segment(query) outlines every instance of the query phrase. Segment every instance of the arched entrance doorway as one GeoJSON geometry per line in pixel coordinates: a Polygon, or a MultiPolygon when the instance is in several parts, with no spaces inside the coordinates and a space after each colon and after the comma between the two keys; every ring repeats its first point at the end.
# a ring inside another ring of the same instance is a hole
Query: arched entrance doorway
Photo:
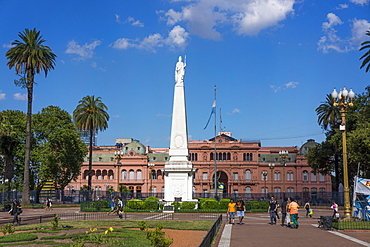
{"type": "MultiPolygon", "coordinates": [[[[223,185],[223,188],[222,193],[229,193],[228,190],[228,177],[226,173],[222,171],[217,171],[217,177],[218,183],[223,185]]],[[[211,181],[214,181],[214,177],[213,175],[213,180],[211,181]]],[[[220,190],[219,187],[218,190],[220,190]]]]}

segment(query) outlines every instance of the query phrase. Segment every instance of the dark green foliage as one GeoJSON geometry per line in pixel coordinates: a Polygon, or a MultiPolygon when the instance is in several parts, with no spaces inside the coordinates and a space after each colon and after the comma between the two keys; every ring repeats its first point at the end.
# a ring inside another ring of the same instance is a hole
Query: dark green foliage
{"type": "Polygon", "coordinates": [[[151,246],[156,247],[168,247],[173,243],[173,239],[170,237],[165,238],[164,236],[164,232],[162,232],[163,225],[158,225],[153,231],[149,230],[146,231],[147,237],[151,242],[151,246]]]}
{"type": "Polygon", "coordinates": [[[144,203],[142,200],[136,199],[132,199],[128,201],[126,205],[128,208],[133,209],[137,209],[135,210],[142,209],[143,209],[144,203]]]}
{"type": "Polygon", "coordinates": [[[191,210],[195,208],[195,202],[185,202],[187,201],[181,203],[181,209],[186,210],[184,209],[188,210],[191,210]]]}
{"type": "Polygon", "coordinates": [[[215,199],[206,199],[202,201],[201,202],[201,209],[217,209],[218,207],[218,201],[215,199]]]}
{"type": "Polygon", "coordinates": [[[59,216],[55,216],[51,222],[52,228],[54,230],[59,228],[59,222],[60,218],[59,216]]]}
{"type": "Polygon", "coordinates": [[[15,227],[11,224],[10,223],[3,225],[3,226],[0,230],[5,236],[7,233],[11,234],[15,232],[15,227]]]}
{"type": "Polygon", "coordinates": [[[139,227],[141,231],[145,231],[148,227],[147,223],[144,221],[142,221],[138,223],[139,227]]]}
{"type": "Polygon", "coordinates": [[[154,211],[158,210],[159,206],[159,202],[158,204],[159,199],[155,197],[147,197],[143,205],[143,209],[148,209],[146,210],[154,211]]]}
{"type": "Polygon", "coordinates": [[[222,209],[223,209],[227,210],[228,206],[228,204],[230,201],[230,199],[221,199],[219,202],[219,208],[222,209]]]}

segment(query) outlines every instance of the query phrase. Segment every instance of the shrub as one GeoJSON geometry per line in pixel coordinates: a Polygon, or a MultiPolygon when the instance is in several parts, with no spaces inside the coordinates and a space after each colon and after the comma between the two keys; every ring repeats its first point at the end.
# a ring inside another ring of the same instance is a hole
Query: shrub
{"type": "Polygon", "coordinates": [[[174,210],[176,211],[179,210],[179,209],[181,205],[181,203],[180,202],[176,202],[176,201],[170,204],[174,206],[174,210]]]}
{"type": "Polygon", "coordinates": [[[219,202],[215,199],[206,199],[202,202],[201,203],[201,208],[204,209],[217,209],[218,203],[219,202]]]}
{"type": "Polygon", "coordinates": [[[145,203],[141,200],[137,199],[132,199],[128,201],[126,205],[128,208],[133,209],[137,209],[135,210],[142,209],[143,209],[143,204],[145,203]]]}
{"type": "Polygon", "coordinates": [[[143,208],[146,209],[153,211],[158,210],[159,206],[159,202],[158,204],[159,199],[155,197],[149,197],[145,200],[143,208]]]}
{"type": "Polygon", "coordinates": [[[151,246],[158,247],[168,247],[173,243],[173,239],[170,237],[165,238],[164,236],[164,232],[162,232],[163,225],[158,225],[153,231],[149,230],[146,231],[147,235],[147,240],[148,238],[151,242],[151,246]]]}
{"type": "Polygon", "coordinates": [[[186,202],[182,202],[181,205],[181,209],[184,209],[191,210],[195,208],[195,202],[190,202],[184,201],[186,202]]]}
{"type": "Polygon", "coordinates": [[[222,209],[227,210],[228,208],[228,204],[230,201],[230,199],[221,199],[219,202],[219,209],[222,209]]]}
{"type": "Polygon", "coordinates": [[[59,223],[60,217],[58,216],[53,217],[53,220],[51,221],[52,227],[53,230],[57,229],[59,227],[59,223]]]}
{"type": "Polygon", "coordinates": [[[9,224],[5,224],[0,230],[5,236],[8,232],[10,234],[15,232],[15,228],[12,224],[8,223],[9,224]]]}

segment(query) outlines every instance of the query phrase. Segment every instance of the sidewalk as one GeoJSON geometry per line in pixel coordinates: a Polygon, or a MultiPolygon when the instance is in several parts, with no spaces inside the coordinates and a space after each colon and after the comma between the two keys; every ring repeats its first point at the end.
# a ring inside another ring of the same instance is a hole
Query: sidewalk
{"type": "Polygon", "coordinates": [[[269,225],[269,217],[268,213],[246,214],[243,225],[230,225],[226,224],[221,237],[218,247],[263,246],[289,246],[312,247],[333,246],[337,247],[370,246],[370,232],[326,231],[318,228],[317,225],[320,216],[331,216],[331,210],[315,210],[315,215],[311,218],[306,218],[303,210],[300,210],[299,225],[299,229],[293,229],[281,226],[279,219],[277,225],[269,225]]]}

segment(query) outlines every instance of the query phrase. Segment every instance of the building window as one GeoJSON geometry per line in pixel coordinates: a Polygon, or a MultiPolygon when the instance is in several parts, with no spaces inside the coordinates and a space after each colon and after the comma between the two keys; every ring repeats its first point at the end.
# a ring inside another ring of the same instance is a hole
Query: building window
{"type": "Polygon", "coordinates": [[[275,187],[274,190],[275,193],[280,193],[281,192],[281,188],[279,187],[275,187]]]}
{"type": "Polygon", "coordinates": [[[251,198],[251,187],[247,186],[249,187],[246,187],[245,191],[246,195],[247,198],[251,198]]]}
{"type": "Polygon", "coordinates": [[[325,180],[325,176],[320,173],[319,177],[320,181],[320,182],[324,182],[325,180]]]}
{"type": "Polygon", "coordinates": [[[203,172],[202,176],[202,180],[208,180],[208,173],[207,172],[203,172]]]}
{"type": "Polygon", "coordinates": [[[124,170],[123,169],[121,179],[124,180],[128,179],[127,178],[127,172],[128,171],[124,170]]]}
{"type": "Polygon", "coordinates": [[[303,181],[306,181],[307,183],[308,179],[308,172],[307,171],[303,171],[303,181]]]}
{"type": "Polygon", "coordinates": [[[246,170],[245,175],[245,179],[247,180],[251,180],[251,171],[250,170],[246,170]]]}
{"type": "Polygon", "coordinates": [[[235,197],[238,197],[238,190],[234,190],[234,193],[235,197]]]}
{"type": "Polygon", "coordinates": [[[135,171],[131,170],[129,172],[129,180],[134,180],[134,172],[135,171]]]}
{"type": "Polygon", "coordinates": [[[253,161],[253,154],[251,153],[244,153],[243,156],[243,160],[246,161],[253,161]]]}
{"type": "Polygon", "coordinates": [[[141,180],[142,178],[142,172],[143,171],[139,170],[137,172],[137,180],[141,180]]]}
{"type": "Polygon", "coordinates": [[[239,173],[235,172],[233,174],[233,180],[238,180],[238,174],[239,173]]]}
{"type": "Polygon", "coordinates": [[[311,192],[316,193],[317,192],[317,188],[313,187],[315,188],[311,188],[311,192]]]}
{"type": "Polygon", "coordinates": [[[293,181],[294,179],[294,173],[292,172],[288,172],[287,175],[287,181],[293,181]]]}
{"type": "Polygon", "coordinates": [[[264,194],[268,194],[268,188],[266,187],[262,187],[261,192],[264,194]]]}
{"type": "Polygon", "coordinates": [[[319,191],[321,192],[325,192],[325,188],[320,188],[319,191]]]}
{"type": "Polygon", "coordinates": [[[189,156],[190,161],[198,161],[198,154],[196,153],[191,153],[189,156]]]}
{"type": "Polygon", "coordinates": [[[311,173],[311,182],[316,182],[316,175],[312,170],[311,173]]]}
{"type": "Polygon", "coordinates": [[[309,192],[309,188],[305,187],[303,188],[303,192],[309,192]]]}
{"type": "Polygon", "coordinates": [[[280,172],[275,172],[274,175],[274,181],[280,181],[281,177],[281,176],[280,172]]]}

